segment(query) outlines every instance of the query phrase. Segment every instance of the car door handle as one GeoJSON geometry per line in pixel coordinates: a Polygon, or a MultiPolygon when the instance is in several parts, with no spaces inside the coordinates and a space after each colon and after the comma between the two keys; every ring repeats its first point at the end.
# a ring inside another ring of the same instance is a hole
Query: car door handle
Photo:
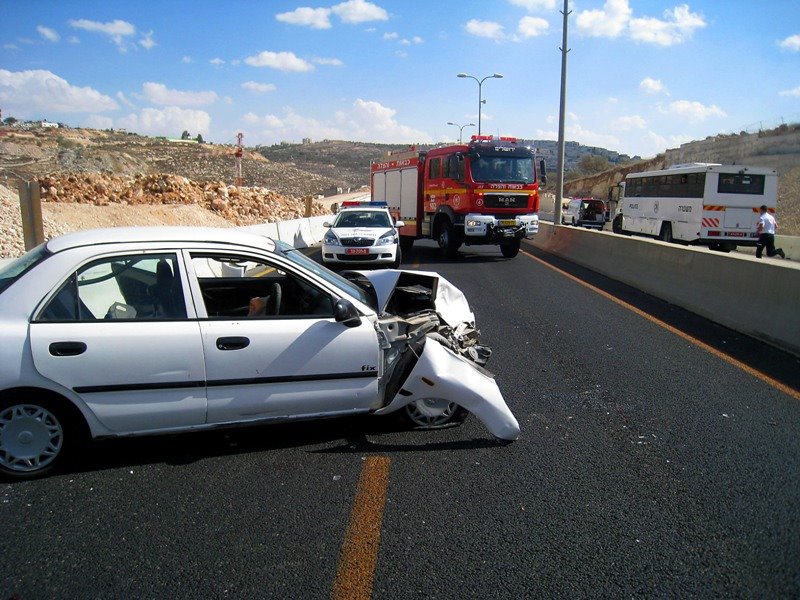
{"type": "Polygon", "coordinates": [[[59,357],[68,356],[76,356],[85,352],[87,348],[86,344],[82,342],[72,341],[66,341],[64,342],[54,342],[49,345],[49,351],[51,355],[59,357]]]}
{"type": "Polygon", "coordinates": [[[245,337],[233,336],[235,337],[221,337],[216,340],[216,345],[219,350],[236,350],[246,348],[250,343],[249,338],[245,337]]]}

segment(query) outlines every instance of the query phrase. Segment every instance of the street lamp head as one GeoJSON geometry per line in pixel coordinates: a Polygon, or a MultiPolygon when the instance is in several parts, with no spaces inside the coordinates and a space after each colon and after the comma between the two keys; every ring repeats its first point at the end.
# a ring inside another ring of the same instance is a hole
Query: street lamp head
{"type": "Polygon", "coordinates": [[[470,123],[465,126],[475,126],[475,125],[474,123],[470,123]]]}
{"type": "Polygon", "coordinates": [[[456,123],[452,122],[447,122],[448,125],[452,125],[459,126],[456,123]]]}
{"type": "Polygon", "coordinates": [[[457,77],[462,78],[470,77],[469,76],[469,75],[465,73],[462,72],[462,73],[457,74],[457,77]]]}
{"type": "Polygon", "coordinates": [[[503,78],[503,75],[498,73],[495,73],[491,76],[494,78],[503,78]]]}

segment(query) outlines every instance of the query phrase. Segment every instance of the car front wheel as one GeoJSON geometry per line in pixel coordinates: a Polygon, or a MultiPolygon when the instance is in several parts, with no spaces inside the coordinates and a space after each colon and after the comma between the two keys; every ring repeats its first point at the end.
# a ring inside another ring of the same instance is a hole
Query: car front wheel
{"type": "Polygon", "coordinates": [[[67,414],[54,403],[46,400],[33,400],[13,399],[0,402],[0,474],[10,479],[29,479],[45,475],[55,469],[62,463],[67,450],[73,446],[73,440],[69,437],[74,433],[67,424],[67,414]]]}
{"type": "Polygon", "coordinates": [[[414,429],[436,429],[460,424],[465,420],[469,412],[455,403],[440,399],[422,399],[413,402],[405,407],[405,417],[414,429]]]}

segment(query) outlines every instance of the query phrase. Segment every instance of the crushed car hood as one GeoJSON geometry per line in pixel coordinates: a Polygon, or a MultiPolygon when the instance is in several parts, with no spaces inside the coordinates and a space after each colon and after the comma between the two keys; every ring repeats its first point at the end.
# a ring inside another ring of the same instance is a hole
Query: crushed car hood
{"type": "Polygon", "coordinates": [[[411,295],[417,295],[420,310],[427,308],[435,310],[446,323],[454,328],[463,323],[474,323],[475,318],[463,293],[455,286],[436,272],[383,269],[370,271],[359,271],[372,285],[377,298],[377,314],[392,312],[390,304],[402,294],[407,297],[411,295]]]}

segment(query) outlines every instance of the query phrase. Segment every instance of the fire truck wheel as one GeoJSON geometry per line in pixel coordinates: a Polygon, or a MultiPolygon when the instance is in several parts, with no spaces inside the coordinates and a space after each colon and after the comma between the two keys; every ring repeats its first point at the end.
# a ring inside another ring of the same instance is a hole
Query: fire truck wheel
{"type": "Polygon", "coordinates": [[[521,241],[518,239],[513,240],[513,241],[501,244],[500,247],[502,254],[505,258],[513,258],[519,253],[521,241]]]}
{"type": "Polygon", "coordinates": [[[460,245],[456,239],[452,223],[448,220],[443,223],[440,227],[438,239],[438,243],[445,257],[450,258],[455,258],[460,245]]]}

